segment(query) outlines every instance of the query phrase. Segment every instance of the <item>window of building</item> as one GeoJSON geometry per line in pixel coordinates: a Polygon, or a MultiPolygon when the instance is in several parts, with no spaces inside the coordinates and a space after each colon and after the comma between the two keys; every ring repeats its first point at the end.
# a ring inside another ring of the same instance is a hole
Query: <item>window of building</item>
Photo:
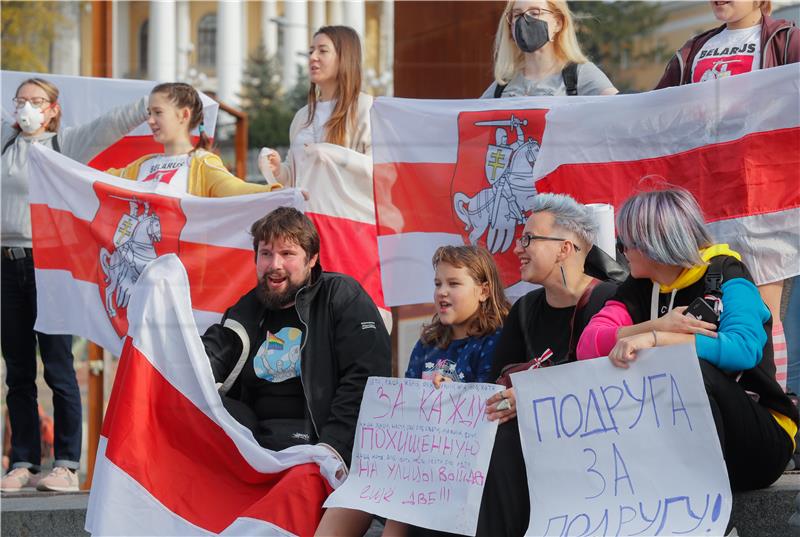
{"type": "Polygon", "coordinates": [[[217,17],[216,13],[209,13],[200,19],[198,27],[198,64],[203,67],[216,67],[216,47],[217,25],[217,17]]]}
{"type": "Polygon", "coordinates": [[[145,20],[142,24],[139,30],[139,70],[143,75],[147,75],[148,65],[148,52],[149,20],[145,20]]]}

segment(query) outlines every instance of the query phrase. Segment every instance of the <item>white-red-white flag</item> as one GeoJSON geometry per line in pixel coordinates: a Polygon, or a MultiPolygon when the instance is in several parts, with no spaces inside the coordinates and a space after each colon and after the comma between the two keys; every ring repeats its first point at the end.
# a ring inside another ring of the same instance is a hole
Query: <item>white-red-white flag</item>
{"type": "Polygon", "coordinates": [[[610,203],[617,207],[639,187],[644,176],[662,175],[669,183],[687,188],[698,198],[715,239],[740,252],[759,285],[800,274],[800,71],[796,64],[707,82],[639,94],[608,97],[537,97],[533,98],[436,101],[378,98],[372,110],[374,177],[383,289],[388,306],[431,301],[433,274],[430,255],[442,244],[481,243],[494,253],[506,286],[519,282],[518,260],[513,254],[513,243],[519,235],[535,192],[566,192],[583,203],[610,203]]]}
{"type": "Polygon", "coordinates": [[[101,434],[86,521],[86,530],[97,535],[313,535],[322,514],[322,502],[339,482],[334,477],[341,464],[325,446],[303,445],[276,452],[259,447],[251,432],[227,413],[217,393],[210,365],[194,322],[189,291],[191,280],[176,254],[167,254],[149,264],[139,278],[129,305],[130,322],[101,434]]]}
{"type": "Polygon", "coordinates": [[[220,320],[222,313],[256,285],[256,277],[252,241],[249,230],[252,223],[280,205],[303,209],[303,198],[297,189],[284,189],[268,193],[222,198],[205,198],[188,195],[156,192],[157,184],[136,182],[114,177],[79,164],[49,149],[34,145],[31,149],[29,166],[31,214],[38,311],[36,329],[42,332],[81,335],[119,356],[129,324],[127,309],[134,285],[148,262],[168,253],[176,253],[185,265],[191,285],[191,305],[200,331],[220,320]]]}
{"type": "Polygon", "coordinates": [[[305,146],[303,158],[297,160],[297,186],[310,192],[306,213],[318,228],[321,238],[320,262],[325,270],[348,274],[357,280],[373,300],[381,313],[388,330],[391,331],[391,315],[384,301],[378,252],[374,196],[372,159],[355,151],[330,143],[319,143],[305,146]]]}
{"type": "MultiPolygon", "coordinates": [[[[11,100],[20,84],[25,80],[31,78],[42,78],[56,85],[59,90],[58,102],[62,110],[61,129],[87,124],[116,107],[133,103],[148,95],[157,82],[152,81],[85,77],[13,71],[1,71],[0,76],[0,87],[4,97],[2,101],[2,113],[4,121],[14,124],[14,110],[11,100]]],[[[120,140],[116,141],[90,161],[89,165],[96,169],[122,168],[143,155],[163,152],[163,146],[154,141],[151,129],[143,123],[120,140]]],[[[213,136],[219,107],[217,102],[201,92],[200,96],[203,103],[204,129],[213,136]]],[[[192,136],[199,135],[196,128],[192,136]]]]}

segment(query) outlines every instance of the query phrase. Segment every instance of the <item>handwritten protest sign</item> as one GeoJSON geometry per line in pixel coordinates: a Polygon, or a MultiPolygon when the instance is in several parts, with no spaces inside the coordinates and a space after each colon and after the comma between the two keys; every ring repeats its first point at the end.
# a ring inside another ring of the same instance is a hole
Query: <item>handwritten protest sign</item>
{"type": "Polygon", "coordinates": [[[644,350],[628,370],[617,369],[605,358],[512,374],[518,403],[518,418],[532,504],[528,535],[724,535],[732,503],[728,477],[693,344],[644,350]]]}
{"type": "Polygon", "coordinates": [[[466,383],[444,383],[438,391],[429,380],[371,377],[367,383],[361,405],[349,477],[326,501],[325,507],[348,507],[423,527],[474,536],[481,498],[498,423],[486,420],[485,400],[503,388],[492,384],[466,383]]]}

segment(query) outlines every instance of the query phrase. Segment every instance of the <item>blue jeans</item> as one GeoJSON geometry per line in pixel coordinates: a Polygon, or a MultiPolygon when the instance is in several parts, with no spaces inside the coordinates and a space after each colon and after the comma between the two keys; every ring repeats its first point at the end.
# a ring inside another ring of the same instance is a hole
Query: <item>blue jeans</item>
{"type": "Polygon", "coordinates": [[[787,390],[800,395],[800,276],[797,276],[792,279],[792,286],[789,297],[788,304],[783,322],[788,354],[788,367],[787,390]]]}
{"type": "Polygon", "coordinates": [[[37,370],[36,347],[38,343],[44,367],[44,379],[53,392],[55,434],[54,438],[55,466],[79,469],[82,438],[82,419],[81,398],[74,368],[71,350],[72,336],[43,334],[33,330],[37,312],[33,259],[30,255],[21,259],[13,260],[2,257],[1,275],[2,283],[0,342],[7,372],[7,404],[12,433],[10,462],[12,468],[25,467],[38,472],[41,462],[41,443],[36,380],[37,370]]]}

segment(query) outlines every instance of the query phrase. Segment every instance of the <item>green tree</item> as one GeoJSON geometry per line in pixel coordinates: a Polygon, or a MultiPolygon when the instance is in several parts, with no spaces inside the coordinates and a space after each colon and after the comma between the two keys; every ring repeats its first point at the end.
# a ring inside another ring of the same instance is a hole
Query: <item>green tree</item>
{"type": "Polygon", "coordinates": [[[3,1],[1,18],[2,30],[2,57],[0,64],[3,70],[14,70],[44,72],[49,71],[50,50],[57,28],[69,24],[68,20],[61,14],[58,2],[3,1]]]}
{"type": "Polygon", "coordinates": [[[665,47],[649,39],[657,27],[665,21],[666,16],[661,7],[660,3],[644,1],[569,1],[570,9],[576,14],[578,39],[584,52],[608,75],[620,91],[644,88],[632,88],[631,83],[624,73],[645,62],[663,62],[666,56],[665,47]]]}

